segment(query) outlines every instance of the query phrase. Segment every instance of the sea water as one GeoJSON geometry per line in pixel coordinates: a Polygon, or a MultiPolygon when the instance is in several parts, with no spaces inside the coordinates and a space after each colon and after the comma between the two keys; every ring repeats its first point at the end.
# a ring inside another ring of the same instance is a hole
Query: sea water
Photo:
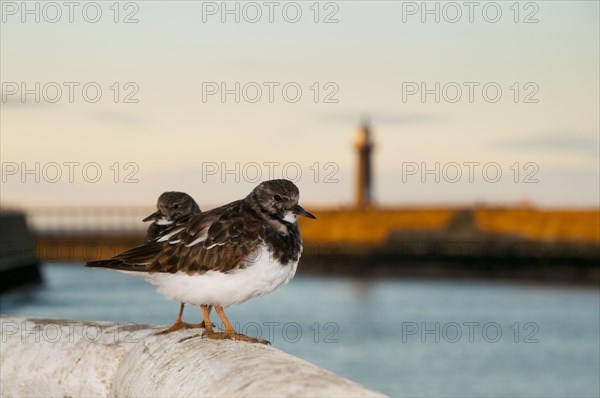
{"type": "MultiPolygon", "coordinates": [[[[455,397],[499,396],[504,397],[598,397],[600,393],[600,295],[597,288],[583,288],[497,283],[485,281],[373,279],[336,278],[298,275],[290,283],[271,294],[227,309],[229,319],[239,331],[270,340],[274,346],[372,388],[394,396],[455,397]]],[[[180,304],[165,299],[141,278],[110,271],[84,268],[81,264],[49,264],[41,267],[45,283],[37,287],[14,291],[0,296],[0,309],[3,314],[169,325],[176,317],[180,304]]],[[[200,322],[200,309],[188,305],[183,318],[189,322],[200,322]]],[[[213,313],[213,323],[220,325],[218,317],[213,313]]]]}

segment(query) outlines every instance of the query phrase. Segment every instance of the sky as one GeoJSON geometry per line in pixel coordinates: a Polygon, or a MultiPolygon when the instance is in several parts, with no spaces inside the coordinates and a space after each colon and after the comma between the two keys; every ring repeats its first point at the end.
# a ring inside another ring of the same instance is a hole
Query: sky
{"type": "Polygon", "coordinates": [[[0,70],[2,85],[0,132],[2,176],[2,206],[153,204],[162,191],[181,190],[191,194],[206,208],[244,197],[260,180],[288,177],[300,187],[302,202],[317,206],[348,205],[353,199],[356,158],[352,140],[362,119],[370,121],[374,140],[374,197],[383,206],[498,204],[517,205],[525,202],[544,207],[597,207],[600,199],[599,1],[472,2],[412,2],[408,1],[208,2],[195,1],[75,2],[72,9],[62,3],[1,1],[0,70]]]}

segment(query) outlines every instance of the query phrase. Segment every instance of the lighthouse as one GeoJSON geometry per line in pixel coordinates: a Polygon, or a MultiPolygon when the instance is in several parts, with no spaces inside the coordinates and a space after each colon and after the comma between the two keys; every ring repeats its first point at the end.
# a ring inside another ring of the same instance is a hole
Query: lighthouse
{"type": "Polygon", "coordinates": [[[355,208],[363,209],[371,207],[373,203],[372,188],[372,156],[373,145],[370,126],[367,121],[364,121],[357,132],[355,140],[355,146],[357,153],[357,164],[356,183],[355,208]]]}

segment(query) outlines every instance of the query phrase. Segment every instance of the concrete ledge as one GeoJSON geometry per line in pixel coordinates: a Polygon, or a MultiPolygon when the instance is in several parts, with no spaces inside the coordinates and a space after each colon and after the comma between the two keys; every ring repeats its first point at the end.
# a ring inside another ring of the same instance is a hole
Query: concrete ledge
{"type": "Polygon", "coordinates": [[[201,337],[201,329],[181,331],[164,336],[153,336],[164,327],[116,323],[62,320],[0,316],[0,397],[43,396],[114,397],[281,396],[384,396],[317,366],[269,346],[230,341],[211,341],[201,337]]]}

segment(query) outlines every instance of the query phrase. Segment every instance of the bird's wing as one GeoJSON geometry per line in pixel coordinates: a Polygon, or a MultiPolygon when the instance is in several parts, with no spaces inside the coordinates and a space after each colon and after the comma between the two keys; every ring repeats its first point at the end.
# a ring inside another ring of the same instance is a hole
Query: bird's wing
{"type": "Polygon", "coordinates": [[[107,260],[89,262],[87,266],[131,271],[175,273],[180,272],[191,274],[202,274],[210,270],[224,272],[228,272],[245,266],[262,243],[261,232],[265,225],[259,220],[249,216],[241,209],[241,205],[234,203],[225,211],[221,208],[199,214],[179,222],[167,229],[158,240],[136,247],[107,260]]]}

